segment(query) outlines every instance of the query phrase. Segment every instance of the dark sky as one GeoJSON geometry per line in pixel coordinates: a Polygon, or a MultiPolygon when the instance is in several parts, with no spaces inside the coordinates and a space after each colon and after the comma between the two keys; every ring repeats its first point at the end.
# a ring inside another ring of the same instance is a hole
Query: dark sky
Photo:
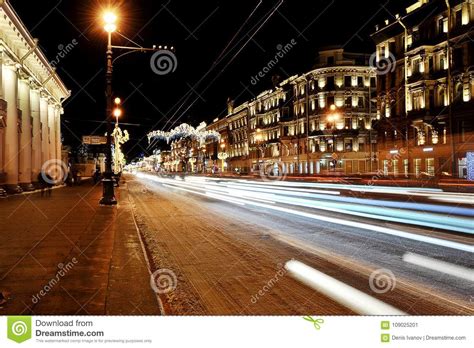
{"type": "MultiPolygon", "coordinates": [[[[124,100],[123,128],[128,129],[132,139],[125,147],[128,159],[145,152],[148,144],[145,134],[152,129],[162,129],[169,118],[168,126],[185,122],[195,125],[225,114],[227,97],[236,98],[236,104],[250,99],[260,92],[271,87],[271,76],[277,74],[283,79],[294,74],[306,72],[312,68],[318,48],[329,45],[344,45],[348,50],[371,53],[375,50],[370,36],[376,24],[402,11],[407,1],[343,0],[286,0],[247,44],[243,47],[270,12],[281,0],[263,0],[218,64],[213,64],[259,2],[258,0],[197,0],[191,1],[163,0],[110,1],[119,11],[119,31],[142,46],[168,45],[176,47],[177,67],[174,73],[162,76],[155,74],[150,67],[151,53],[134,53],[120,59],[115,64],[113,85],[114,93],[124,100]],[[297,44],[256,86],[251,83],[252,79],[276,54],[277,46],[289,43],[293,38],[297,44]]],[[[83,134],[104,134],[105,102],[105,59],[106,35],[102,28],[100,13],[103,8],[108,7],[109,1],[87,0],[11,0],[12,5],[34,36],[40,39],[40,45],[49,60],[53,60],[64,47],[73,42],[78,44],[57,63],[57,71],[72,93],[72,97],[65,102],[62,129],[65,143],[76,147],[83,134]]],[[[113,42],[116,46],[129,44],[115,33],[113,42]]]]}

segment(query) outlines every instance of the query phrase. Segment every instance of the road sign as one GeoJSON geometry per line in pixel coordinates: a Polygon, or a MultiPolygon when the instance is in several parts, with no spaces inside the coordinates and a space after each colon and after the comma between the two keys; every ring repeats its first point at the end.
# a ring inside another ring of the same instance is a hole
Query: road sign
{"type": "Polygon", "coordinates": [[[106,144],[107,142],[107,138],[104,136],[97,136],[91,135],[89,136],[83,136],[82,139],[83,144],[94,145],[99,145],[106,144]]]}

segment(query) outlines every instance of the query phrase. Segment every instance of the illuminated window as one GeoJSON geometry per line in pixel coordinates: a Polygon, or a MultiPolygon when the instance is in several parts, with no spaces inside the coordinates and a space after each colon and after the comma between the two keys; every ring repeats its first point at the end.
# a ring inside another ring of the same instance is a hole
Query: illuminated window
{"type": "Polygon", "coordinates": [[[424,131],[418,130],[417,133],[417,145],[425,145],[426,139],[425,140],[425,135],[424,131]]]}
{"type": "Polygon", "coordinates": [[[432,130],[432,144],[436,144],[434,145],[438,144],[439,140],[438,133],[436,130],[432,130]]]}
{"type": "Polygon", "coordinates": [[[447,33],[448,31],[448,22],[447,18],[440,18],[438,24],[438,32],[441,33],[447,33]]]}
{"type": "Polygon", "coordinates": [[[421,172],[421,159],[416,159],[414,160],[415,166],[415,174],[417,178],[420,176],[421,172]]]}
{"type": "Polygon", "coordinates": [[[434,158],[428,158],[425,160],[426,166],[426,171],[430,177],[435,175],[435,171],[434,158]]]}

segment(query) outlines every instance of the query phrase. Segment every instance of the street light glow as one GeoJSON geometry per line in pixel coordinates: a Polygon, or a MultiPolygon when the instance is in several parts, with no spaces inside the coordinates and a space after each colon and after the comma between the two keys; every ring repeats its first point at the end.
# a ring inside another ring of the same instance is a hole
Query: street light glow
{"type": "Polygon", "coordinates": [[[114,13],[110,11],[108,11],[104,13],[103,18],[106,24],[115,24],[117,20],[117,15],[114,13]]]}
{"type": "Polygon", "coordinates": [[[117,19],[117,15],[114,13],[110,11],[104,12],[103,19],[105,23],[104,29],[108,32],[111,33],[115,31],[116,31],[117,27],[116,23],[117,19]]]}
{"type": "Polygon", "coordinates": [[[107,33],[111,33],[115,31],[116,31],[117,27],[115,24],[109,23],[111,24],[106,24],[104,27],[105,31],[109,32],[107,33]]]}
{"type": "Polygon", "coordinates": [[[118,118],[119,117],[122,115],[122,112],[120,108],[115,108],[113,112],[113,115],[118,118]]]}
{"type": "Polygon", "coordinates": [[[114,103],[117,105],[121,104],[121,99],[118,97],[117,96],[114,100],[114,103]]]}

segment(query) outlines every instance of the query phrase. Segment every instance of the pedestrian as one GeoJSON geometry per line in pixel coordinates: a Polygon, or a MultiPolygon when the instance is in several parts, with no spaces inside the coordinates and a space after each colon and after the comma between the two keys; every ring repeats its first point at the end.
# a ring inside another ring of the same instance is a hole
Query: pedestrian
{"type": "Polygon", "coordinates": [[[69,163],[68,168],[66,179],[66,185],[69,186],[73,186],[73,181],[71,167],[71,163],[70,165],[69,163]]]}
{"type": "Polygon", "coordinates": [[[99,182],[100,178],[100,173],[98,168],[96,168],[95,172],[94,170],[93,178],[94,184],[97,184],[99,182]]]}
{"type": "Polygon", "coordinates": [[[51,176],[47,173],[43,171],[41,171],[38,175],[38,182],[40,187],[41,193],[41,197],[45,196],[45,191],[48,196],[51,196],[52,187],[54,182],[51,176]]]}

